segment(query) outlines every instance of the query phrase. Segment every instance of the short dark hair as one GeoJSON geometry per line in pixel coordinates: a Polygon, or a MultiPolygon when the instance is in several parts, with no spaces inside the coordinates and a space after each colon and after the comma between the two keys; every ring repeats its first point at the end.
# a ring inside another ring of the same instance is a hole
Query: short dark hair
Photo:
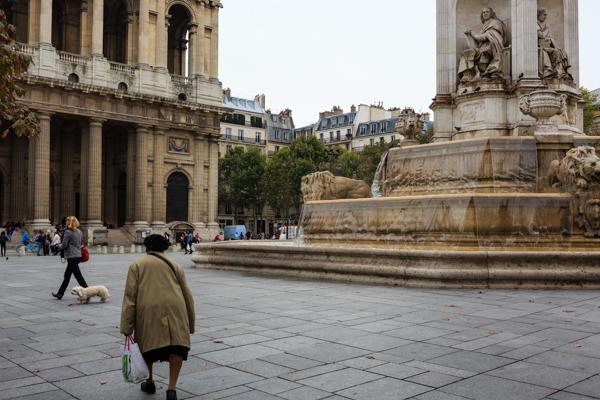
{"type": "Polygon", "coordinates": [[[145,238],[144,243],[147,252],[153,251],[154,252],[163,252],[169,249],[170,243],[163,235],[153,234],[145,238]]]}

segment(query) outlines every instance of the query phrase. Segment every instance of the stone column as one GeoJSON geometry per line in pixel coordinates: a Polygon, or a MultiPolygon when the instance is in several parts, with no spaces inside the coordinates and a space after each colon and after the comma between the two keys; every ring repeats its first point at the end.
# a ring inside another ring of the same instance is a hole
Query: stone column
{"type": "Polygon", "coordinates": [[[211,137],[208,142],[209,150],[209,165],[208,188],[208,214],[207,225],[209,228],[211,236],[214,234],[213,231],[218,228],[217,218],[218,210],[218,138],[211,137]]]}
{"type": "Polygon", "coordinates": [[[197,29],[198,25],[194,23],[190,23],[188,27],[189,28],[188,57],[188,72],[187,76],[191,77],[198,73],[196,58],[197,58],[197,29]]]}
{"type": "Polygon", "coordinates": [[[81,221],[87,221],[88,217],[88,179],[89,175],[88,171],[89,165],[89,125],[82,122],[81,129],[81,137],[80,160],[80,213],[79,217],[81,221]]]}
{"type": "Polygon", "coordinates": [[[75,215],[74,204],[74,186],[73,177],[74,173],[73,158],[74,153],[73,144],[73,136],[68,132],[63,132],[62,141],[62,147],[60,151],[61,157],[61,162],[60,164],[61,172],[60,205],[59,218],[75,215]]]}
{"type": "Polygon", "coordinates": [[[155,57],[156,61],[156,67],[163,68],[167,68],[167,60],[168,50],[166,45],[168,33],[167,28],[166,13],[165,6],[165,2],[159,1],[157,4],[157,13],[156,36],[156,53],[155,57]]]}
{"type": "Polygon", "coordinates": [[[148,128],[143,126],[138,126],[136,129],[136,151],[135,174],[135,199],[134,222],[134,226],[137,228],[145,228],[149,225],[146,220],[147,210],[147,192],[148,182],[147,178],[148,156],[148,128]]]}
{"type": "Polygon", "coordinates": [[[10,220],[23,221],[27,218],[27,206],[28,194],[27,189],[28,187],[26,173],[27,169],[26,158],[26,139],[17,137],[13,135],[12,142],[13,141],[11,159],[11,197],[10,220]]]}
{"type": "Polygon", "coordinates": [[[212,29],[211,38],[210,61],[210,78],[218,79],[219,69],[219,57],[218,59],[219,45],[218,43],[219,39],[219,7],[214,7],[211,9],[212,29]]]}
{"type": "Polygon", "coordinates": [[[80,54],[87,54],[89,49],[87,41],[88,37],[88,0],[82,0],[80,8],[80,54]]]}
{"type": "Polygon", "coordinates": [[[166,192],[165,185],[163,180],[164,176],[164,156],[166,152],[166,139],[164,130],[160,128],[155,128],[154,135],[154,154],[153,177],[153,189],[152,226],[153,230],[164,230],[165,226],[166,212],[166,192]]]}
{"type": "Polygon", "coordinates": [[[47,113],[38,113],[38,117],[40,125],[40,133],[38,137],[30,139],[29,146],[29,183],[29,214],[30,218],[28,224],[31,229],[40,229],[44,230],[50,227],[50,212],[49,208],[50,202],[50,146],[51,124],[51,114],[47,113]]]}
{"type": "Polygon", "coordinates": [[[39,42],[42,43],[51,44],[52,40],[52,0],[40,0],[40,19],[39,42]]]}
{"type": "Polygon", "coordinates": [[[570,72],[574,79],[574,84],[579,88],[579,43],[578,0],[564,0],[564,48],[567,53],[568,54],[571,66],[570,72]]]}
{"type": "MultiPolygon", "coordinates": [[[[103,0],[93,0],[93,7],[92,14],[93,12],[92,31],[92,54],[102,56],[103,54],[103,29],[104,17],[103,19],[104,4],[103,0]]],[[[146,3],[143,0],[142,3],[146,3]]]]}
{"type": "Polygon", "coordinates": [[[205,186],[204,181],[204,163],[206,159],[206,137],[198,135],[194,137],[193,146],[194,169],[193,174],[193,181],[192,217],[192,221],[198,230],[202,230],[206,227],[206,223],[205,204],[204,198],[205,194],[204,189],[205,186]]]}
{"type": "Polygon", "coordinates": [[[515,82],[521,77],[521,83],[526,84],[539,81],[538,55],[537,16],[538,0],[512,0],[512,77],[515,82]]]}
{"type": "Polygon", "coordinates": [[[127,167],[126,178],[127,178],[126,185],[126,219],[125,226],[131,226],[134,220],[135,200],[135,156],[136,136],[135,132],[129,131],[127,138],[127,167]]]}
{"type": "Polygon", "coordinates": [[[149,1],[140,1],[139,4],[138,32],[138,64],[148,64],[148,44],[149,16],[149,1]]]}
{"type": "Polygon", "coordinates": [[[89,123],[89,135],[88,154],[87,159],[88,163],[87,170],[87,218],[85,224],[88,228],[96,228],[102,226],[102,133],[102,125],[103,121],[92,119],[89,123]]]}
{"type": "Polygon", "coordinates": [[[39,12],[38,14],[40,0],[29,0],[28,9],[28,14],[29,18],[28,25],[28,44],[34,44],[39,43],[39,26],[40,28],[39,19],[39,12]]]}

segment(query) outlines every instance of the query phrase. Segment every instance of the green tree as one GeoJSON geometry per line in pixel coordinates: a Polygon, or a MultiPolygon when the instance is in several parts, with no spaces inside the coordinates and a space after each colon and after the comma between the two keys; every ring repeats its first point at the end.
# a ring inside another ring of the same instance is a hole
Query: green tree
{"type": "Polygon", "coordinates": [[[20,136],[36,136],[39,132],[39,125],[36,117],[18,98],[24,96],[24,91],[18,86],[18,82],[22,76],[27,70],[31,60],[28,56],[22,54],[16,51],[16,44],[11,36],[15,30],[14,26],[10,25],[7,20],[5,12],[0,9],[0,137],[5,138],[11,133],[20,136]]]}
{"type": "Polygon", "coordinates": [[[265,175],[267,163],[265,155],[259,150],[255,148],[251,148],[246,151],[242,148],[235,148],[230,151],[220,160],[219,171],[219,195],[222,201],[230,203],[235,209],[236,219],[237,219],[237,209],[251,209],[254,221],[257,222],[257,216],[261,216],[265,203],[265,175]]]}
{"type": "Polygon", "coordinates": [[[589,90],[582,86],[581,89],[582,97],[585,103],[584,106],[584,132],[589,133],[590,128],[592,124],[594,115],[596,112],[600,111],[600,103],[597,95],[593,92],[589,90]]]}

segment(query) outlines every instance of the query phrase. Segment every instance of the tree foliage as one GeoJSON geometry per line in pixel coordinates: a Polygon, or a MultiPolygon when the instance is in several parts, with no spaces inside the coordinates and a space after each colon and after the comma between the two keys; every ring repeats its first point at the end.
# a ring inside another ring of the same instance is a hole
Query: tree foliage
{"type": "Polygon", "coordinates": [[[231,204],[236,210],[246,208],[252,208],[254,216],[261,214],[265,204],[265,175],[267,162],[265,155],[259,150],[251,147],[247,152],[242,148],[235,148],[228,152],[225,157],[220,160],[219,171],[219,195],[223,201],[231,204]]]}
{"type": "Polygon", "coordinates": [[[585,102],[584,107],[584,132],[588,134],[593,121],[593,118],[596,112],[600,112],[600,103],[597,95],[593,92],[589,90],[584,87],[581,87],[582,98],[585,102]]]}
{"type": "Polygon", "coordinates": [[[16,45],[11,36],[15,31],[14,26],[10,25],[3,10],[0,9],[0,137],[5,138],[11,133],[20,136],[36,136],[39,132],[39,125],[36,117],[18,98],[24,95],[23,89],[19,87],[18,82],[21,77],[26,71],[31,61],[30,57],[17,52],[16,45]]]}

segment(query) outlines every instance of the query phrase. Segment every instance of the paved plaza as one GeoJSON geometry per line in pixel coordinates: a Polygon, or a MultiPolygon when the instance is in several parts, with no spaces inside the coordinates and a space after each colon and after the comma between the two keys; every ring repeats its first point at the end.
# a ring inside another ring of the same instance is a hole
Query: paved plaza
{"type": "MultiPolygon", "coordinates": [[[[328,399],[387,400],[411,399],[426,400],[486,400],[535,399],[576,400],[600,398],[600,294],[596,291],[526,291],[426,290],[263,277],[217,271],[192,270],[190,258],[178,253],[172,257],[186,267],[187,277],[196,299],[197,327],[189,360],[184,365],[178,388],[179,398],[247,400],[287,399],[292,400],[328,399]]],[[[120,352],[123,338],[119,333],[120,307],[127,267],[135,255],[94,256],[82,269],[89,284],[106,284],[113,296],[110,302],[79,305],[69,292],[61,302],[51,299],[50,294],[60,283],[64,267],[56,258],[31,256],[0,261],[0,400],[13,398],[54,400],[67,399],[164,399],[167,364],[156,367],[160,389],[153,397],[140,392],[138,385],[125,384],[121,376],[120,352]]]]}

